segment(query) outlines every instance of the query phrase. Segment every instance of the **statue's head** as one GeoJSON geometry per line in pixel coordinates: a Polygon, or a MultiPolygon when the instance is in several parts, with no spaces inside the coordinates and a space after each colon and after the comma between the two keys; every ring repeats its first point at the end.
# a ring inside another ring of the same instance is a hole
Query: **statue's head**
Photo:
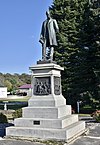
{"type": "Polygon", "coordinates": [[[46,15],[49,20],[51,18],[50,13],[49,11],[46,11],[46,15]]]}

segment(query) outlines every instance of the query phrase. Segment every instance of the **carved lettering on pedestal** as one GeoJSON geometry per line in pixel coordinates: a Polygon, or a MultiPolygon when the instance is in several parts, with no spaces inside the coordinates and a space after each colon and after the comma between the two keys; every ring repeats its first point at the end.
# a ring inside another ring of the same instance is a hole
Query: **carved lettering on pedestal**
{"type": "Polygon", "coordinates": [[[61,81],[60,77],[54,77],[54,94],[56,95],[60,95],[61,91],[61,81]]]}
{"type": "Polygon", "coordinates": [[[48,95],[52,92],[51,91],[50,85],[51,87],[50,77],[46,77],[42,78],[35,78],[34,92],[35,95],[48,95]]]}

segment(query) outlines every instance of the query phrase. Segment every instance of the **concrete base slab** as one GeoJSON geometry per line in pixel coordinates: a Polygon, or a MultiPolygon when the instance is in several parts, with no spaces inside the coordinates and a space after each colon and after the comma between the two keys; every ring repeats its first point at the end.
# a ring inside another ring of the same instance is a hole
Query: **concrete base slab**
{"type": "Polygon", "coordinates": [[[37,138],[48,139],[58,140],[62,141],[60,140],[64,141],[69,142],[69,140],[70,140],[75,137],[76,137],[84,132],[85,128],[85,123],[84,121],[80,121],[68,126],[68,127],[61,129],[54,129],[40,128],[24,127],[10,127],[6,129],[7,136],[18,136],[22,137],[20,136],[29,137],[37,138]]]}

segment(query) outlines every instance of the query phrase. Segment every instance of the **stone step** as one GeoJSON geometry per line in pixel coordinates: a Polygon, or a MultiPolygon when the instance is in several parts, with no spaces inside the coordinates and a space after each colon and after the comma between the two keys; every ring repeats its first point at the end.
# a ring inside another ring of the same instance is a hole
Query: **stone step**
{"type": "Polygon", "coordinates": [[[55,107],[59,106],[66,105],[66,101],[64,97],[61,95],[55,95],[49,94],[51,95],[46,96],[48,95],[44,95],[43,97],[41,96],[36,97],[38,96],[36,96],[32,97],[28,102],[28,106],[31,107],[41,107],[45,106],[46,108],[46,106],[51,107],[55,107]]]}
{"type": "Polygon", "coordinates": [[[53,128],[57,129],[64,128],[78,121],[78,115],[66,115],[68,116],[58,119],[50,119],[36,118],[38,119],[34,118],[18,118],[14,120],[14,122],[15,126],[20,127],[27,127],[42,128],[53,128]]]}
{"type": "Polygon", "coordinates": [[[46,106],[51,107],[55,107],[59,106],[66,105],[66,102],[65,101],[61,99],[56,100],[50,99],[52,100],[48,100],[44,99],[46,100],[42,99],[43,100],[39,99],[35,99],[33,100],[34,99],[28,101],[28,106],[31,107],[41,107],[45,106],[46,108],[46,106]]]}
{"type": "Polygon", "coordinates": [[[47,118],[51,119],[55,119],[63,117],[67,115],[71,115],[71,106],[69,105],[62,105],[64,106],[54,107],[24,107],[22,112],[22,116],[25,118],[46,118],[49,119],[47,118]]]}
{"type": "Polygon", "coordinates": [[[34,107],[32,106],[37,107],[41,107],[45,106],[46,108],[46,106],[51,107],[55,106],[55,101],[53,100],[39,100],[41,99],[37,100],[39,99],[35,100],[37,99],[28,101],[28,106],[30,107],[34,107]]]}
{"type": "Polygon", "coordinates": [[[85,123],[84,121],[81,121],[77,122],[73,124],[68,126],[68,127],[61,129],[53,129],[41,128],[25,127],[10,127],[6,128],[6,136],[12,136],[17,137],[15,136],[22,137],[22,136],[25,137],[39,138],[41,139],[51,139],[58,140],[62,141],[61,140],[69,142],[69,140],[71,140],[76,137],[83,133],[85,130],[85,123]]]}

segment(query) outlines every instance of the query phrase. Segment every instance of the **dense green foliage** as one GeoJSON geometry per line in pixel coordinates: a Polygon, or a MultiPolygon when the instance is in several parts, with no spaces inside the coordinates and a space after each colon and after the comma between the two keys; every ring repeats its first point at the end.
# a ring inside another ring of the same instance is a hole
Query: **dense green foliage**
{"type": "Polygon", "coordinates": [[[55,48],[55,59],[58,63],[59,64],[64,67],[64,72],[62,72],[62,78],[63,94],[67,100],[67,102],[75,107],[78,100],[81,100],[86,103],[89,104],[93,98],[98,99],[100,99],[100,4],[99,0],[95,1],[95,0],[88,1],[90,0],[53,0],[53,4],[50,8],[53,19],[54,17],[57,21],[59,26],[59,32],[57,36],[58,38],[58,47],[55,48]]]}
{"type": "Polygon", "coordinates": [[[22,117],[22,109],[19,109],[15,111],[15,113],[14,111],[12,115],[14,119],[17,118],[22,117]]]}
{"type": "Polygon", "coordinates": [[[24,74],[19,75],[21,74],[15,74],[17,73],[13,74],[8,74],[10,73],[4,74],[0,73],[0,86],[6,86],[8,90],[8,91],[12,92],[10,91],[15,91],[18,87],[24,84],[30,84],[31,82],[31,76],[28,74],[22,73],[24,74]]]}
{"type": "Polygon", "coordinates": [[[0,123],[7,123],[8,121],[6,116],[2,113],[0,113],[0,123]]]}

